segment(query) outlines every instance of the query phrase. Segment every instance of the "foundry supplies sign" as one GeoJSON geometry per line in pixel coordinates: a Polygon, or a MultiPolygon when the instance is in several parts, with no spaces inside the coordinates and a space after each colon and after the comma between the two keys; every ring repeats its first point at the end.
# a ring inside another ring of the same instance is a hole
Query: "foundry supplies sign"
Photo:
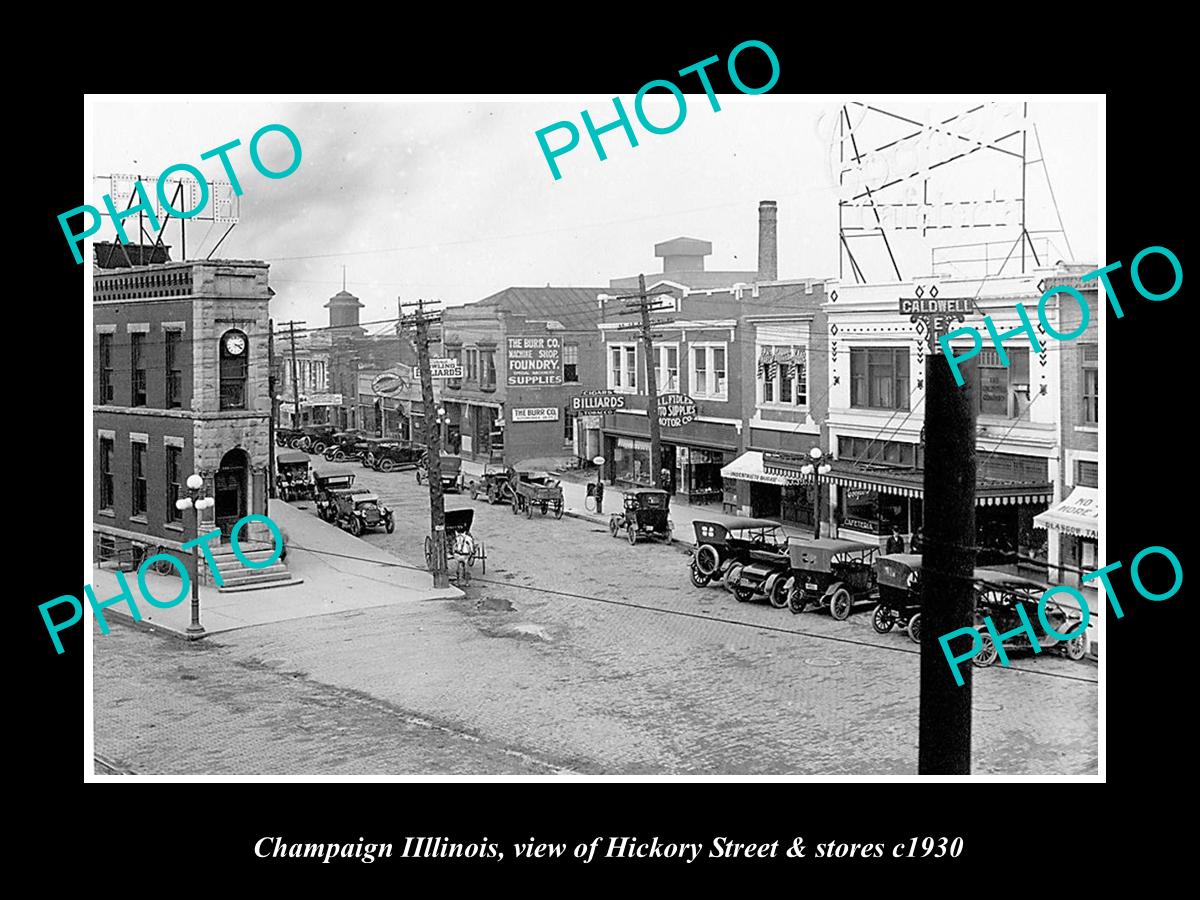
{"type": "Polygon", "coordinates": [[[658,396],[658,413],[660,427],[680,427],[689,423],[695,419],[697,412],[696,404],[690,396],[677,393],[666,393],[658,396]]]}
{"type": "Polygon", "coordinates": [[[506,344],[507,370],[507,386],[551,386],[563,384],[562,348],[561,339],[553,336],[508,336],[506,344]]]}

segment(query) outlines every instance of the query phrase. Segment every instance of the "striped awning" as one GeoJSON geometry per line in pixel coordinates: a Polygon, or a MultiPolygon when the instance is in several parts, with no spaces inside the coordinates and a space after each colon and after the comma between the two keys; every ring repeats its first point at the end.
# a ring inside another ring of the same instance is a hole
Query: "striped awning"
{"type": "Polygon", "coordinates": [[[1070,495],[1053,507],[1034,517],[1033,523],[1036,527],[1055,530],[1067,534],[1094,539],[1098,539],[1098,525],[1100,506],[1097,489],[1089,487],[1077,486],[1072,491],[1070,495]]]}

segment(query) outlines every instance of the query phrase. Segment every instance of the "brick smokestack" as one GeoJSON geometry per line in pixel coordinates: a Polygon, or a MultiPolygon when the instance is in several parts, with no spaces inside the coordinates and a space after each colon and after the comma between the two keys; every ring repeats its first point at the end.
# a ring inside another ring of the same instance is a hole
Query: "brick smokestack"
{"type": "Polygon", "coordinates": [[[778,279],[777,258],[777,205],[775,201],[760,201],[759,215],[758,281],[774,281],[778,279]]]}

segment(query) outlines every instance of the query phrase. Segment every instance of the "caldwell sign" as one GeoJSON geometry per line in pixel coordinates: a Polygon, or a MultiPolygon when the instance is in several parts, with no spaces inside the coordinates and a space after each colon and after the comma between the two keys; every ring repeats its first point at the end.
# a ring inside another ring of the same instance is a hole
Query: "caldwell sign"
{"type": "Polygon", "coordinates": [[[697,412],[696,404],[690,396],[677,393],[666,393],[658,396],[658,414],[660,427],[680,427],[691,422],[695,419],[697,412]]]}
{"type": "Polygon", "coordinates": [[[571,411],[579,413],[601,413],[625,409],[625,396],[611,391],[585,391],[579,395],[571,398],[571,411]]]}

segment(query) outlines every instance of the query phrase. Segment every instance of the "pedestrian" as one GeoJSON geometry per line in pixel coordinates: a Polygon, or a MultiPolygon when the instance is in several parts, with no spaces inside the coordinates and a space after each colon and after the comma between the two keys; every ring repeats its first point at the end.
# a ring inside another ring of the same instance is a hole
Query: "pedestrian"
{"type": "Polygon", "coordinates": [[[670,495],[674,494],[671,469],[665,466],[661,469],[660,476],[660,487],[670,495]]]}
{"type": "Polygon", "coordinates": [[[917,531],[913,536],[912,541],[912,553],[919,553],[923,552],[923,527],[919,527],[917,531]]]}
{"type": "Polygon", "coordinates": [[[886,554],[901,554],[905,552],[905,543],[896,526],[893,526],[891,535],[886,542],[886,554]]]}

